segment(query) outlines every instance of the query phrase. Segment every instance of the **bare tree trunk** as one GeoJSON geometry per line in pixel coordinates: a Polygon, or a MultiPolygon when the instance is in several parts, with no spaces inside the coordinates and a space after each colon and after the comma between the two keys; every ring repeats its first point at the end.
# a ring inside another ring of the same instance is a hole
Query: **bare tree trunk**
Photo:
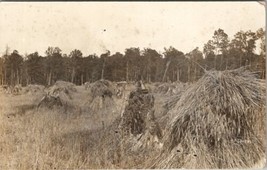
{"type": "Polygon", "coordinates": [[[83,85],[84,81],[84,77],[82,73],[81,78],[81,85],[83,85]]]}
{"type": "Polygon", "coordinates": [[[147,69],[148,79],[148,83],[150,83],[151,67],[151,58],[149,57],[147,69]]]}
{"type": "Polygon", "coordinates": [[[85,78],[85,82],[90,82],[88,81],[89,79],[88,72],[86,72],[85,78]]]}
{"type": "Polygon", "coordinates": [[[252,66],[252,59],[250,55],[249,60],[249,67],[251,70],[252,66]]]}
{"type": "Polygon", "coordinates": [[[75,73],[75,67],[73,67],[71,77],[71,82],[74,83],[75,73]]]}
{"type": "Polygon", "coordinates": [[[14,71],[13,74],[13,83],[15,87],[17,81],[16,78],[16,71],[14,71]]]}
{"type": "MultiPolygon", "coordinates": [[[[265,59],[264,62],[261,62],[260,60],[260,65],[262,72],[262,79],[265,79],[266,77],[266,70],[265,59]]],[[[264,56],[263,57],[264,59],[264,56]]]]}
{"type": "Polygon", "coordinates": [[[241,67],[242,63],[242,59],[240,54],[239,61],[239,67],[241,67]]]}
{"type": "Polygon", "coordinates": [[[29,85],[29,77],[28,68],[26,68],[26,85],[29,85]]]}
{"type": "Polygon", "coordinates": [[[23,80],[23,72],[21,70],[20,75],[20,80],[19,81],[22,86],[23,80]]]}
{"type": "Polygon", "coordinates": [[[45,73],[46,81],[47,86],[49,82],[49,73],[45,73]]]}
{"type": "Polygon", "coordinates": [[[29,75],[28,77],[27,75],[26,81],[26,85],[29,85],[30,79],[29,75]]]}
{"type": "Polygon", "coordinates": [[[16,73],[17,77],[16,76],[17,80],[16,84],[20,84],[20,80],[19,71],[20,70],[16,69],[16,73]]]}
{"type": "Polygon", "coordinates": [[[104,78],[104,74],[105,64],[105,60],[104,58],[103,66],[102,66],[101,79],[102,81],[104,78]]]}
{"type": "Polygon", "coordinates": [[[162,82],[164,82],[166,77],[167,72],[171,61],[168,61],[166,65],[166,66],[162,80],[162,82]]]}
{"type": "Polygon", "coordinates": [[[197,66],[195,64],[195,69],[194,70],[195,74],[193,75],[195,75],[194,80],[195,82],[197,79],[197,66]]]}
{"type": "Polygon", "coordinates": [[[228,57],[226,57],[226,65],[225,70],[229,69],[228,68],[228,57]]]}
{"type": "Polygon", "coordinates": [[[11,70],[10,80],[10,84],[13,86],[14,85],[13,82],[14,73],[13,72],[13,67],[11,70]]]}
{"type": "Polygon", "coordinates": [[[247,60],[246,58],[245,66],[248,66],[249,64],[248,58],[247,60]]]}
{"type": "Polygon", "coordinates": [[[176,81],[177,81],[177,70],[174,70],[173,73],[173,82],[176,81]]]}
{"type": "Polygon", "coordinates": [[[192,81],[191,80],[191,75],[190,74],[191,70],[190,72],[191,63],[188,64],[187,74],[188,78],[188,82],[192,81]]]}
{"type": "Polygon", "coordinates": [[[126,70],[126,82],[130,81],[129,80],[129,63],[127,59],[126,70]]]}
{"type": "Polygon", "coordinates": [[[48,85],[50,86],[52,82],[52,70],[50,70],[48,77],[48,85]]]}
{"type": "Polygon", "coordinates": [[[220,66],[219,70],[222,70],[223,58],[225,56],[221,55],[220,56],[220,66]]]}
{"type": "Polygon", "coordinates": [[[217,64],[217,57],[218,56],[214,55],[214,69],[217,70],[216,68],[217,66],[216,62],[217,64]]]}
{"type": "Polygon", "coordinates": [[[180,69],[178,67],[177,72],[177,81],[180,82],[180,69]]]}
{"type": "Polygon", "coordinates": [[[5,66],[4,75],[5,73],[4,78],[4,83],[6,86],[7,82],[7,75],[6,68],[5,66]]]}

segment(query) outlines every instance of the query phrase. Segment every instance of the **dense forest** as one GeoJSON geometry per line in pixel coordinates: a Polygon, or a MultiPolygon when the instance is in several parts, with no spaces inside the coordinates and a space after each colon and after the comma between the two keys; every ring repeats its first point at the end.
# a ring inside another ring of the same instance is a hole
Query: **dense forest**
{"type": "Polygon", "coordinates": [[[204,45],[203,52],[198,48],[192,49],[192,51],[186,54],[173,47],[165,48],[162,54],[153,49],[149,48],[142,49],[138,48],[129,48],[125,49],[125,54],[118,53],[112,54],[108,51],[99,56],[95,55],[84,56],[80,50],[75,49],[69,54],[64,54],[59,47],[48,47],[45,53],[45,56],[41,56],[36,52],[22,56],[16,49],[10,54],[8,46],[5,53],[0,59],[0,84],[13,86],[19,84],[23,86],[30,84],[52,85],[58,80],[68,81],[80,85],[86,82],[93,82],[100,79],[105,79],[113,81],[131,81],[142,80],[146,82],[164,82],[171,81],[192,82],[198,80],[206,70],[220,70],[233,69],[246,66],[253,71],[258,73],[263,78],[265,78],[265,56],[266,52],[265,41],[265,31],[261,28],[254,32],[250,31],[240,31],[235,34],[231,41],[227,34],[221,29],[216,30],[209,41],[204,45]],[[255,54],[256,42],[259,42],[261,51],[260,54],[255,54]]]}

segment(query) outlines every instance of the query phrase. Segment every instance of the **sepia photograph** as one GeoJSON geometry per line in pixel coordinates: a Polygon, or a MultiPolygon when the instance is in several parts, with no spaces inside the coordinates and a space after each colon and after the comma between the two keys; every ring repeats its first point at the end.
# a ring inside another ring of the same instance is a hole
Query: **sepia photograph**
{"type": "Polygon", "coordinates": [[[81,2],[0,2],[0,169],[14,170],[85,169],[227,169],[264,168],[266,164],[266,45],[265,1],[199,1],[155,2],[151,1],[135,2],[81,2]]]}

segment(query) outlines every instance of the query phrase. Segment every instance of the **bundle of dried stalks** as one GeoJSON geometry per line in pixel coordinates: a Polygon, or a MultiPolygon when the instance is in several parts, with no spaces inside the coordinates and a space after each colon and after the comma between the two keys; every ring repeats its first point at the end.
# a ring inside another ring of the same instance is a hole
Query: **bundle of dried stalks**
{"type": "Polygon", "coordinates": [[[50,109],[54,107],[55,106],[71,106],[72,104],[72,99],[73,93],[77,92],[77,90],[75,87],[75,85],[69,82],[59,81],[57,81],[54,85],[47,89],[45,96],[43,97],[39,103],[38,107],[46,107],[50,109]]]}
{"type": "Polygon", "coordinates": [[[31,94],[34,94],[40,92],[44,92],[45,87],[42,85],[30,84],[26,86],[23,90],[24,93],[29,94],[27,93],[31,94]]]}
{"type": "Polygon", "coordinates": [[[63,105],[63,104],[59,96],[55,97],[57,96],[45,95],[41,100],[38,105],[38,108],[47,108],[51,109],[57,107],[62,107],[63,105]]]}
{"type": "Polygon", "coordinates": [[[6,94],[7,93],[8,94],[17,95],[21,94],[22,91],[22,87],[19,83],[18,85],[12,86],[8,86],[6,85],[2,86],[6,94]]]}
{"type": "MultiPolygon", "coordinates": [[[[120,126],[121,131],[122,129],[123,136],[127,136],[127,140],[129,136],[133,135],[133,137],[137,137],[140,144],[135,144],[139,149],[143,147],[152,144],[152,146],[154,142],[159,142],[159,141],[162,137],[162,133],[158,123],[156,120],[154,113],[154,103],[155,99],[153,95],[149,93],[150,92],[146,89],[139,88],[138,87],[136,91],[132,91],[129,96],[128,103],[125,108],[124,112],[121,119],[120,126]],[[142,135],[139,137],[137,136],[142,135]]],[[[132,147],[134,148],[133,144],[132,147]]],[[[125,142],[128,143],[130,142],[125,142]]]]}
{"type": "Polygon", "coordinates": [[[0,91],[6,92],[8,88],[8,85],[0,85],[0,91]]]}
{"type": "Polygon", "coordinates": [[[77,92],[77,89],[76,89],[74,84],[69,82],[61,81],[57,81],[53,86],[48,89],[48,95],[57,97],[58,96],[62,99],[64,100],[65,99],[67,100],[72,99],[72,95],[71,93],[77,92]]]}
{"type": "Polygon", "coordinates": [[[91,99],[89,101],[89,106],[92,112],[94,113],[101,112],[101,113],[112,112],[112,113],[116,112],[117,108],[115,103],[113,97],[116,91],[116,89],[112,82],[111,82],[107,80],[100,80],[95,82],[90,85],[90,94],[91,99]]]}
{"type": "Polygon", "coordinates": [[[128,100],[128,104],[125,108],[125,110],[122,116],[121,127],[125,133],[129,133],[135,135],[143,133],[145,130],[145,122],[148,112],[153,108],[154,104],[154,96],[150,94],[144,92],[140,90],[135,91],[131,92],[128,100]]]}
{"type": "Polygon", "coordinates": [[[195,84],[185,91],[181,98],[176,104],[174,108],[169,113],[173,119],[168,126],[164,138],[164,150],[153,167],[164,168],[247,168],[252,167],[265,157],[264,151],[265,129],[265,85],[255,77],[252,73],[242,69],[229,71],[214,71],[208,72],[195,84]]]}
{"type": "Polygon", "coordinates": [[[107,80],[100,80],[95,82],[90,85],[91,86],[90,89],[92,96],[93,97],[100,96],[107,97],[105,96],[111,97],[116,93],[116,89],[112,82],[111,82],[107,80]]]}

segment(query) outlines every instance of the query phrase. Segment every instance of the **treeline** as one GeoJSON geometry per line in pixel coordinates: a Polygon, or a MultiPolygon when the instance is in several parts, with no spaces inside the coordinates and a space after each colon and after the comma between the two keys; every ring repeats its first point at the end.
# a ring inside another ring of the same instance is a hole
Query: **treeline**
{"type": "Polygon", "coordinates": [[[45,56],[41,56],[36,52],[23,56],[18,53],[15,49],[11,54],[6,48],[6,53],[0,59],[0,73],[1,85],[15,85],[20,84],[24,86],[28,84],[34,84],[51,85],[58,80],[68,81],[80,85],[86,82],[93,82],[100,79],[105,79],[113,81],[135,81],[141,79],[146,82],[161,82],[172,81],[191,82],[195,81],[201,77],[205,70],[220,70],[233,69],[246,66],[253,71],[258,72],[261,77],[265,79],[265,31],[261,28],[255,32],[249,31],[243,31],[237,32],[232,40],[230,41],[227,34],[221,29],[216,30],[210,40],[204,45],[203,52],[196,48],[186,54],[173,47],[165,48],[162,54],[151,48],[146,48],[142,50],[138,48],[129,48],[125,50],[125,54],[117,53],[111,55],[109,51],[98,56],[96,55],[83,56],[82,51],[75,49],[69,54],[63,54],[59,47],[49,47],[46,51],[45,56]],[[256,42],[260,42],[261,54],[255,54],[256,42]]]}

